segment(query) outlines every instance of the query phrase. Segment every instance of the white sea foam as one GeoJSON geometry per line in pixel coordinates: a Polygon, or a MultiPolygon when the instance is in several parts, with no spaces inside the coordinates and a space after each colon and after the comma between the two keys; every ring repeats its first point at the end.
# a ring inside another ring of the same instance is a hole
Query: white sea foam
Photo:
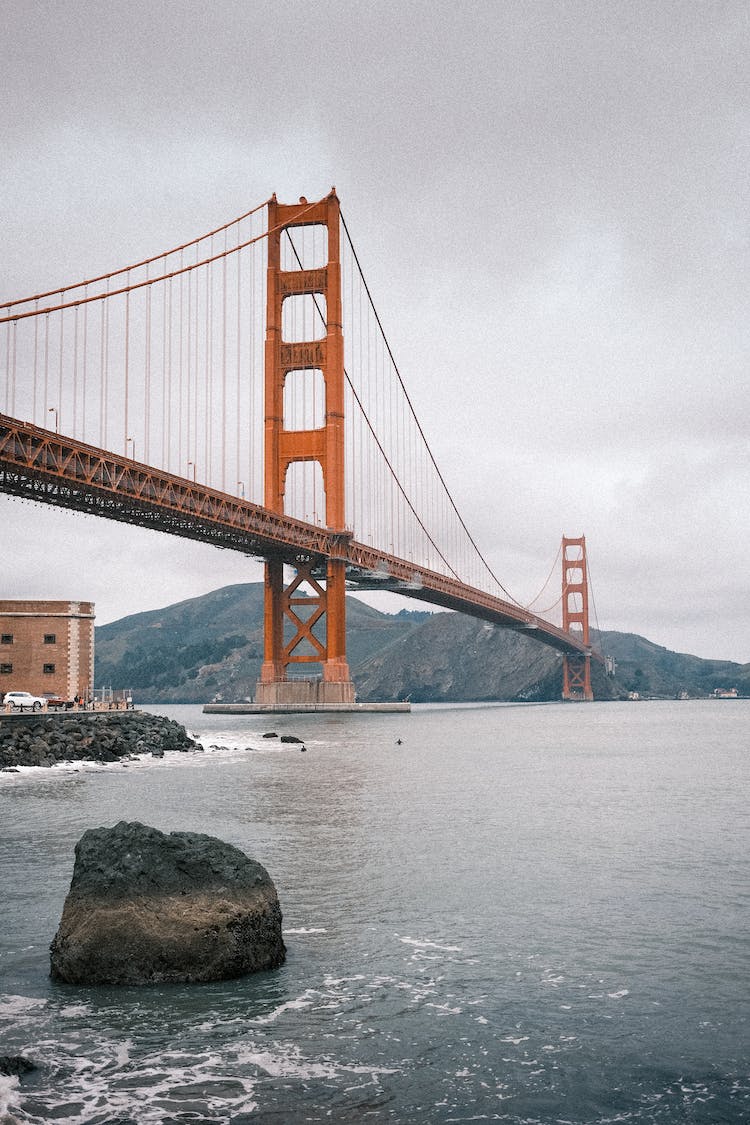
{"type": "Polygon", "coordinates": [[[366,979],[364,974],[358,974],[351,976],[347,976],[339,978],[333,977],[329,975],[325,976],[323,982],[325,988],[336,988],[344,984],[348,984],[364,980],[366,979]]]}
{"type": "Polygon", "coordinates": [[[35,779],[42,780],[51,777],[116,771],[125,768],[136,770],[144,769],[203,768],[209,761],[214,764],[218,761],[232,762],[250,752],[267,751],[287,751],[297,747],[274,740],[263,740],[257,735],[234,738],[226,736],[225,732],[194,733],[187,731],[188,735],[199,745],[200,749],[184,751],[166,751],[162,757],[156,757],[149,752],[135,753],[113,762],[104,762],[74,759],[58,762],[50,766],[14,766],[12,772],[0,772],[0,784],[11,784],[35,779]]]}
{"type": "MultiPolygon", "coordinates": [[[[47,1108],[43,1116],[24,1114],[23,1120],[38,1125],[52,1118],[64,1125],[81,1125],[93,1119],[100,1120],[102,1107],[107,1106],[107,1120],[123,1117],[139,1121],[139,1125],[155,1125],[186,1113],[192,1118],[196,1110],[212,1120],[227,1120],[235,1115],[257,1111],[253,1079],[236,1075],[234,1067],[229,1074],[225,1073],[227,1060],[213,1053],[173,1052],[135,1060],[131,1055],[132,1041],[100,1041],[94,1056],[79,1055],[71,1041],[62,1059],[55,1051],[61,1044],[41,1041],[36,1046],[47,1057],[53,1079],[48,1089],[39,1091],[36,1099],[47,1108]],[[54,1081],[55,1066],[61,1062],[66,1070],[73,1069],[64,1082],[54,1081]]],[[[8,1125],[16,1118],[3,1116],[8,1112],[18,1112],[18,1080],[0,1079],[0,1123],[8,1125]]]]}
{"type": "Polygon", "coordinates": [[[135,754],[110,762],[104,762],[74,759],[58,762],[50,766],[13,766],[13,772],[0,772],[0,784],[34,780],[42,781],[54,776],[66,778],[76,774],[88,774],[117,771],[127,768],[133,770],[153,768],[162,768],[178,765],[183,766],[190,764],[189,759],[203,759],[205,755],[201,751],[184,753],[176,751],[169,751],[161,758],[155,757],[150,753],[135,754]]]}
{"type": "Polygon", "coordinates": [[[307,990],[303,995],[298,998],[284,1002],[267,1015],[256,1017],[252,1022],[255,1024],[260,1024],[265,1025],[273,1022],[281,1016],[284,1012],[291,1011],[300,1010],[313,1006],[314,998],[318,994],[312,990],[307,990]]]}
{"type": "Polygon", "coordinates": [[[327,929],[320,927],[301,927],[297,928],[284,929],[284,935],[307,935],[311,934],[328,933],[327,929]]]}
{"type": "Polygon", "coordinates": [[[28,997],[16,995],[5,995],[0,998],[0,1018],[14,1019],[21,1015],[36,1011],[46,1006],[47,1002],[45,999],[28,997]]]}
{"type": "MultiPolygon", "coordinates": [[[[282,742],[280,738],[267,739],[259,732],[234,733],[226,730],[188,732],[189,736],[202,747],[204,752],[215,757],[243,755],[248,752],[283,753],[299,750],[299,743],[282,742]]],[[[313,740],[303,743],[309,747],[321,744],[313,740]]]]}
{"type": "Polygon", "coordinates": [[[76,1018],[90,1013],[92,1009],[90,1005],[83,1003],[74,1003],[60,1008],[58,1014],[64,1018],[76,1018]]]}
{"type": "Polygon", "coordinates": [[[16,1100],[16,1096],[19,1086],[19,1081],[17,1077],[0,1075],[0,1122],[3,1125],[15,1125],[16,1119],[10,1115],[10,1109],[16,1100]]]}
{"type": "Polygon", "coordinates": [[[131,1050],[133,1045],[131,1040],[128,1039],[116,1045],[115,1050],[114,1058],[118,1066],[123,1066],[130,1062],[131,1050]]]}
{"type": "Polygon", "coordinates": [[[417,939],[409,937],[399,937],[399,940],[404,944],[410,945],[420,949],[432,949],[444,952],[462,952],[462,947],[451,945],[447,945],[435,942],[428,939],[417,939]]]}
{"type": "Polygon", "coordinates": [[[297,1048],[292,1044],[278,1043],[274,1045],[275,1050],[249,1048],[237,1052],[237,1063],[256,1066],[270,1076],[275,1077],[320,1078],[335,1078],[339,1069],[332,1063],[319,1061],[313,1062],[302,1059],[297,1048]]]}
{"type": "Polygon", "coordinates": [[[559,975],[545,975],[542,979],[541,983],[556,987],[566,979],[563,975],[557,974],[559,975]]]}
{"type": "Polygon", "coordinates": [[[388,1067],[380,1066],[376,1067],[364,1065],[355,1065],[347,1064],[341,1066],[341,1070],[346,1073],[367,1075],[374,1079],[383,1075],[393,1074],[402,1072],[402,1067],[388,1067]]]}
{"type": "Polygon", "coordinates": [[[425,1007],[436,1009],[442,1015],[457,1015],[461,1014],[463,1009],[459,1007],[452,1007],[448,1004],[441,1004],[430,1002],[425,1005],[425,1007]]]}
{"type": "Polygon", "coordinates": [[[608,998],[615,999],[620,999],[628,995],[629,995],[629,990],[624,988],[617,991],[611,992],[607,994],[608,998]]]}

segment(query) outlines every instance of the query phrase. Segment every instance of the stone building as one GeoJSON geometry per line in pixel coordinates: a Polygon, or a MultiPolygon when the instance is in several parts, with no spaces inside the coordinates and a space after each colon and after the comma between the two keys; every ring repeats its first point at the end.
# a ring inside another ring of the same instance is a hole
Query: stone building
{"type": "Polygon", "coordinates": [[[92,696],[94,684],[94,604],[90,602],[48,601],[0,601],[0,694],[13,690],[27,691],[40,696],[54,696],[71,701],[77,696],[86,700],[92,696]]]}

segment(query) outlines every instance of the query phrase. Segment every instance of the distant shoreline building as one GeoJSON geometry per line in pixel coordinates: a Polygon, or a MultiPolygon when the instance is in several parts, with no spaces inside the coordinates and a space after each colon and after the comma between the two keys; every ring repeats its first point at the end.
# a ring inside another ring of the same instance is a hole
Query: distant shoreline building
{"type": "Polygon", "coordinates": [[[20,601],[0,600],[0,695],[9,690],[23,690],[39,696],[58,697],[70,701],[77,697],[86,700],[92,698],[94,682],[94,603],[74,601],[20,601]]]}

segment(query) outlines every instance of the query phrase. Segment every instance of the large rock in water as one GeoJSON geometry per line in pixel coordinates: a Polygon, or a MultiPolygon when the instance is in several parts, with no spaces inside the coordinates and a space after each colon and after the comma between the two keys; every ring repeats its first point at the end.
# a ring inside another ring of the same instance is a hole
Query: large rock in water
{"type": "Polygon", "coordinates": [[[57,933],[51,945],[51,977],[61,981],[80,984],[136,984],[166,982],[202,982],[228,979],[280,966],[286,957],[281,930],[281,912],[276,890],[266,870],[238,849],[209,835],[186,832],[164,833],[136,822],[121,822],[113,827],[87,830],[76,845],[74,872],[57,933]]]}

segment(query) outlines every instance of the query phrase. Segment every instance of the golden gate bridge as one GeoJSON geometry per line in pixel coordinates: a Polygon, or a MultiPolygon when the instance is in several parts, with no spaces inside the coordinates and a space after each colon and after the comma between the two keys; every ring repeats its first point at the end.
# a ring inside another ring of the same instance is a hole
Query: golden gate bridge
{"type": "Polygon", "coordinates": [[[0,404],[0,491],[206,542],[265,559],[265,650],[256,703],[283,706],[303,701],[342,707],[356,699],[346,657],[345,590],[388,590],[524,633],[562,652],[564,699],[591,699],[588,572],[585,537],[562,538],[560,596],[539,613],[530,605],[520,605],[503,586],[478,548],[454,502],[414,410],[376,310],[334,190],[323,200],[281,205],[275,196],[223,226],[178,247],[103,275],[0,305],[0,404]],[[321,672],[306,682],[288,674],[298,664],[321,672]],[[543,616],[560,608],[559,624],[543,616]]]}

